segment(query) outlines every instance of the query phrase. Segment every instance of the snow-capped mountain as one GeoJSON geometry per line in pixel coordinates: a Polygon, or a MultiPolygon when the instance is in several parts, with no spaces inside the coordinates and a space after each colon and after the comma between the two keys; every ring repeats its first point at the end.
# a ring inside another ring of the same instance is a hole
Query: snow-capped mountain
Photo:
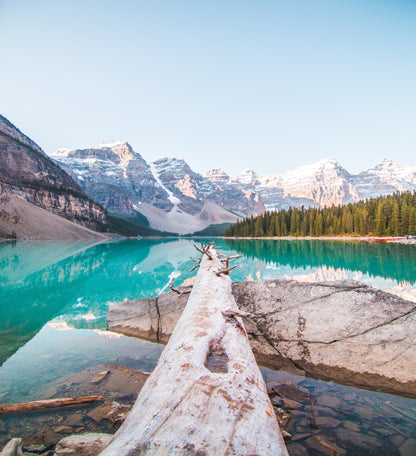
{"type": "Polygon", "coordinates": [[[227,183],[217,184],[193,171],[183,159],[173,158],[163,158],[149,164],[125,142],[111,142],[94,147],[73,150],[60,149],[50,156],[77,181],[89,196],[111,212],[128,216],[134,215],[136,211],[147,217],[152,228],[184,234],[201,230],[212,224],[233,223],[240,217],[264,212],[265,208],[255,193],[241,189],[227,183]]]}
{"type": "Polygon", "coordinates": [[[207,177],[214,181],[229,182],[233,183],[240,188],[256,193],[264,204],[267,210],[275,210],[286,209],[290,207],[320,207],[343,204],[353,203],[363,199],[387,195],[399,191],[412,190],[416,189],[416,167],[405,165],[397,164],[390,160],[384,160],[379,164],[356,175],[351,174],[334,159],[325,159],[316,163],[300,167],[294,170],[274,175],[258,175],[251,169],[244,170],[240,175],[230,178],[219,170],[207,173],[207,177]]]}
{"type": "Polygon", "coordinates": [[[111,142],[94,147],[73,150],[59,149],[51,157],[75,179],[89,196],[111,212],[128,216],[139,212],[147,218],[152,228],[184,234],[201,230],[212,224],[233,223],[240,217],[259,214],[266,210],[278,210],[293,207],[320,207],[351,203],[364,199],[406,190],[416,190],[416,167],[398,164],[385,159],[379,164],[356,175],[351,174],[334,159],[324,159],[317,163],[303,166],[294,170],[274,175],[259,175],[249,168],[236,177],[231,177],[221,169],[213,169],[203,176],[193,170],[182,158],[164,158],[149,163],[126,142],[111,142]]]}
{"type": "Polygon", "coordinates": [[[398,191],[402,192],[407,190],[411,191],[416,188],[416,167],[396,163],[391,160],[384,159],[381,163],[353,177],[353,183],[356,187],[361,199],[376,197],[380,195],[387,195],[398,191]]]}
{"type": "Polygon", "coordinates": [[[351,175],[339,163],[332,159],[325,159],[317,163],[303,166],[294,170],[275,175],[252,176],[245,171],[242,176],[237,176],[236,181],[247,186],[247,176],[251,176],[251,185],[259,195],[269,210],[287,209],[291,206],[299,207],[303,205],[309,207],[321,207],[358,201],[360,199],[351,181],[351,175]]]}

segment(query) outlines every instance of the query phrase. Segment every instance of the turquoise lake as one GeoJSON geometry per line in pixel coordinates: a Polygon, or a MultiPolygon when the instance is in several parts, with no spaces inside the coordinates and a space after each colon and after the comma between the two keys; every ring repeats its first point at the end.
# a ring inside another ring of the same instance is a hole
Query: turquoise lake
{"type": "MultiPolygon", "coordinates": [[[[0,245],[0,401],[4,403],[43,399],[49,385],[68,374],[81,371],[91,366],[106,363],[120,364],[131,368],[148,371],[153,369],[163,348],[157,344],[119,335],[106,331],[106,312],[110,302],[154,296],[168,289],[169,280],[173,278],[178,286],[196,274],[188,271],[193,265],[190,256],[197,257],[193,239],[168,239],[158,240],[140,239],[96,244],[72,241],[48,242],[26,242],[0,245]]],[[[217,248],[224,253],[243,253],[235,263],[239,266],[230,273],[233,281],[291,278],[307,281],[353,279],[416,301],[416,246],[393,244],[371,244],[363,242],[313,241],[230,240],[216,239],[217,248]]],[[[323,425],[321,435],[338,446],[345,454],[412,455],[416,444],[416,401],[306,378],[300,379],[291,379],[315,395],[335,397],[342,402],[335,407],[324,406],[321,413],[334,419],[332,427],[323,425]],[[346,429],[334,421],[354,423],[346,429]],[[360,413],[360,409],[372,411],[366,416],[360,413]]],[[[309,431],[307,406],[296,412],[287,430],[295,437],[309,431]]],[[[311,440],[306,453],[302,453],[303,439],[296,439],[288,444],[290,454],[325,454],[311,440]]],[[[286,380],[291,376],[262,368],[266,381],[277,380],[281,374],[286,380]]],[[[4,417],[4,430],[0,423],[0,439],[5,439],[11,425],[4,417]]]]}

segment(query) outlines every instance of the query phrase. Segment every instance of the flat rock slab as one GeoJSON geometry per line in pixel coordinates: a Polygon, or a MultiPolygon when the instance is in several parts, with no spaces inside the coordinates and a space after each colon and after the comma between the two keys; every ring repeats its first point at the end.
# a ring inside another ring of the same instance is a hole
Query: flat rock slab
{"type": "MultiPolygon", "coordinates": [[[[416,397],[416,339],[413,334],[416,323],[416,304],[353,281],[317,283],[308,283],[278,279],[265,281],[233,283],[232,290],[242,315],[251,314],[243,317],[252,348],[258,362],[274,368],[291,366],[303,370],[311,376],[346,384],[416,397]]],[[[154,298],[115,303],[110,306],[107,316],[109,330],[162,343],[167,342],[188,299],[189,294],[180,295],[170,292],[154,298]]],[[[188,287],[178,287],[182,291],[187,291],[188,287]]]]}

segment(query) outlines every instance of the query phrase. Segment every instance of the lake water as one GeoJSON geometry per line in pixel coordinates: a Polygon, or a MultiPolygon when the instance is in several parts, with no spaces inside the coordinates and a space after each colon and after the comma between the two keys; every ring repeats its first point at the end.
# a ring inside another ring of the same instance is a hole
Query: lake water
{"type": "MultiPolygon", "coordinates": [[[[136,369],[148,371],[154,368],[163,346],[106,331],[106,311],[110,302],[153,296],[167,289],[171,277],[178,285],[194,276],[189,271],[193,264],[190,258],[199,255],[194,248],[195,240],[182,239],[149,240],[144,239],[96,244],[69,241],[51,242],[27,242],[0,246],[0,397],[1,403],[45,399],[50,385],[66,375],[103,363],[119,364],[136,369]]],[[[261,368],[266,381],[290,381],[306,389],[319,399],[315,405],[305,404],[291,412],[293,418],[286,429],[294,436],[288,446],[290,454],[334,454],[324,443],[337,447],[340,454],[416,455],[416,401],[276,372],[261,368]],[[311,428],[311,415],[315,424],[311,428]]],[[[226,254],[242,253],[243,257],[235,262],[239,266],[230,273],[233,281],[287,278],[310,281],[349,279],[359,280],[376,288],[393,292],[416,302],[416,246],[330,241],[288,241],[228,240],[216,239],[217,247],[226,254]]],[[[2,417],[0,421],[0,441],[13,434],[13,419],[2,417]]]]}

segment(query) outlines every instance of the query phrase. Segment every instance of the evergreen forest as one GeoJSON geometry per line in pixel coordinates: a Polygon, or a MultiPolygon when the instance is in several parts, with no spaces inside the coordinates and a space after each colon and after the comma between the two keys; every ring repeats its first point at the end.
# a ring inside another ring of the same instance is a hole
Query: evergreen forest
{"type": "Polygon", "coordinates": [[[227,228],[224,235],[228,237],[238,237],[299,236],[331,236],[335,235],[395,236],[416,235],[416,192],[399,193],[340,206],[325,207],[321,209],[315,208],[290,208],[286,210],[267,212],[259,216],[248,217],[227,228]]]}

